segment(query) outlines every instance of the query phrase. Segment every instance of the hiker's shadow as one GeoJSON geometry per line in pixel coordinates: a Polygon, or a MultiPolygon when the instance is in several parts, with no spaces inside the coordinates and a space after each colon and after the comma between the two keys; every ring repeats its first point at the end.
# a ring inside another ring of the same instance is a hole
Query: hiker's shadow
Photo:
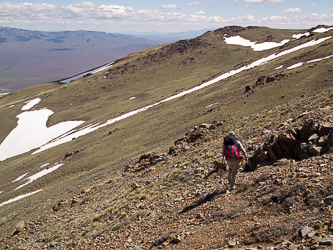
{"type": "Polygon", "coordinates": [[[191,210],[202,205],[203,204],[212,200],[217,196],[222,194],[226,194],[227,190],[216,190],[212,193],[209,193],[203,197],[199,198],[195,203],[189,206],[183,208],[182,211],[178,212],[181,214],[186,213],[191,210]]]}

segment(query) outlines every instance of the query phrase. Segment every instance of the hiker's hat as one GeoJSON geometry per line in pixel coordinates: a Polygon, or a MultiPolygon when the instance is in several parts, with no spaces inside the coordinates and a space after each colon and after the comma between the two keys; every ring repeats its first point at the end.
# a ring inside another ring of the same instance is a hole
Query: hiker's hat
{"type": "Polygon", "coordinates": [[[235,132],[234,131],[230,131],[229,134],[230,135],[235,136],[235,132]]]}

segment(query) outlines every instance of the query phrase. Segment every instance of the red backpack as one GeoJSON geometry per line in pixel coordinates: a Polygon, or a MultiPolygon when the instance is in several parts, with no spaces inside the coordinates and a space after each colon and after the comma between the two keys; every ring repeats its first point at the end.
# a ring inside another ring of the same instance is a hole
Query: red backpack
{"type": "Polygon", "coordinates": [[[227,160],[229,158],[235,157],[240,160],[241,154],[238,149],[239,147],[237,142],[233,137],[232,139],[234,140],[230,140],[229,136],[226,136],[224,140],[224,154],[227,160]]]}

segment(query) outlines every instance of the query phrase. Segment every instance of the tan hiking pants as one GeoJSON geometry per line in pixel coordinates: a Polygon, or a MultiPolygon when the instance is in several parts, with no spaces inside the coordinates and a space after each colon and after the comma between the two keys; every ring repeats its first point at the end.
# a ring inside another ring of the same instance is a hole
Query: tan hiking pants
{"type": "Polygon", "coordinates": [[[238,172],[240,165],[240,159],[237,159],[236,157],[234,158],[229,158],[227,161],[228,167],[229,165],[228,174],[228,180],[230,187],[230,189],[232,189],[234,188],[236,176],[238,172]]]}

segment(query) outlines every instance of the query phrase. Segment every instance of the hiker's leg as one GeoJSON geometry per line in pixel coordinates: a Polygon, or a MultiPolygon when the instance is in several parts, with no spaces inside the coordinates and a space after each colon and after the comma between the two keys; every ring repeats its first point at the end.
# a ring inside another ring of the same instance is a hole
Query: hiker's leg
{"type": "Polygon", "coordinates": [[[230,186],[231,191],[234,188],[236,175],[238,171],[239,167],[239,160],[237,159],[230,159],[228,162],[229,168],[229,172],[228,179],[230,186]]]}
{"type": "Polygon", "coordinates": [[[227,164],[228,164],[228,182],[230,186],[232,175],[232,167],[230,163],[229,164],[229,160],[227,164]]]}
{"type": "Polygon", "coordinates": [[[232,190],[234,188],[236,176],[238,172],[240,165],[239,163],[241,162],[238,160],[236,160],[233,166],[232,171],[232,183],[230,185],[232,190]]]}

